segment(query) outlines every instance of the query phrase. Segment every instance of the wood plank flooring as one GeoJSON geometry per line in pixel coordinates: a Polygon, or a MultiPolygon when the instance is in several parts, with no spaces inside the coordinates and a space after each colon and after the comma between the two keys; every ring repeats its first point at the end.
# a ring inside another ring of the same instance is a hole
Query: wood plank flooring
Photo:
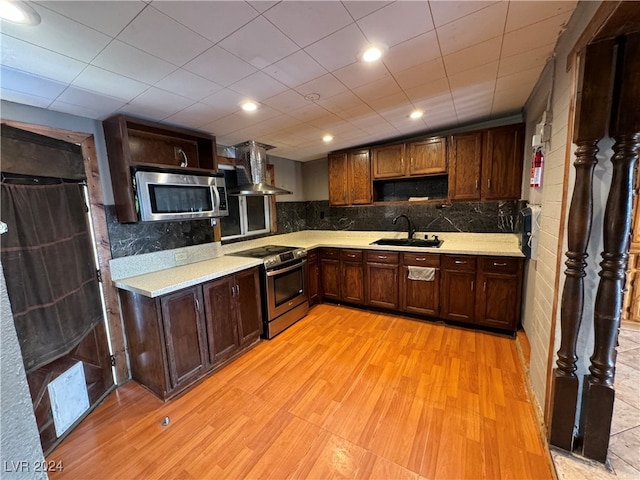
{"type": "Polygon", "coordinates": [[[165,404],[133,381],[113,392],[47,459],[63,462],[64,471],[52,473],[50,479],[280,479],[284,478],[443,479],[552,479],[549,456],[542,443],[534,411],[527,394],[515,341],[507,337],[327,304],[315,306],[307,317],[272,340],[263,342],[180,397],[165,404]],[[166,415],[170,418],[169,426],[161,426],[166,415]]]}

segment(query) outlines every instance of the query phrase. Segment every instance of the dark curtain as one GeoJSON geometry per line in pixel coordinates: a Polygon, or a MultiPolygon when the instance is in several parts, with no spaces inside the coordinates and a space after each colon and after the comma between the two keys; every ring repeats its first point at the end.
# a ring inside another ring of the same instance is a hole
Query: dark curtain
{"type": "Polygon", "coordinates": [[[85,204],[78,183],[66,183],[50,185],[23,185],[2,183],[1,188],[1,220],[8,225],[8,231],[0,239],[0,257],[4,268],[14,320],[27,372],[46,364],[67,353],[97,324],[102,321],[102,309],[85,204]]]}

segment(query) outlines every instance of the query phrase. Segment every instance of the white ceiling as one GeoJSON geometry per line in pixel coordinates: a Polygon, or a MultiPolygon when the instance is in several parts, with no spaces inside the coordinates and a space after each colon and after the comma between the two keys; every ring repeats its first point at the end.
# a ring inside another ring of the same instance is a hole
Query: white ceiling
{"type": "Polygon", "coordinates": [[[1,22],[1,97],[7,100],[100,120],[118,112],[210,132],[217,136],[218,145],[232,145],[251,139],[277,147],[270,154],[301,161],[316,159],[333,150],[421,132],[454,127],[520,112],[553,49],[558,36],[577,5],[575,1],[260,1],[42,1],[30,3],[43,19],[40,25],[30,27],[1,22]],[[357,60],[358,53],[372,41],[388,48],[382,61],[369,65],[357,60]],[[260,108],[252,113],[243,112],[238,104],[248,99],[259,102],[260,108]],[[426,112],[422,119],[412,120],[408,114],[416,108],[426,112]],[[326,133],[335,137],[328,145],[321,140],[326,133]],[[311,94],[319,96],[317,100],[304,99],[311,94]]]}

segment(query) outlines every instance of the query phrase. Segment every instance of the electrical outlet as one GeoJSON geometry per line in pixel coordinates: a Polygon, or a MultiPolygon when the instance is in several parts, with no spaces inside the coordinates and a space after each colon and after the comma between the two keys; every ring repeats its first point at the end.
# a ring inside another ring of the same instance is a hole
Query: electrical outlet
{"type": "Polygon", "coordinates": [[[179,253],[175,253],[174,256],[175,261],[184,261],[188,259],[188,254],[185,252],[181,252],[179,253]]]}

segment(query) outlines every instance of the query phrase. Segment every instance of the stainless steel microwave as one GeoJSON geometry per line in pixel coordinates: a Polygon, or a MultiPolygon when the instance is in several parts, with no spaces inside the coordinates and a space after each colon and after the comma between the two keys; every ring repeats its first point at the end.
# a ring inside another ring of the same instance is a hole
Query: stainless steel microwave
{"type": "Polygon", "coordinates": [[[134,174],[136,198],[140,220],[146,221],[186,220],[219,217],[228,215],[228,207],[225,180],[223,174],[213,174],[172,171],[171,172],[138,170],[134,174]]]}

